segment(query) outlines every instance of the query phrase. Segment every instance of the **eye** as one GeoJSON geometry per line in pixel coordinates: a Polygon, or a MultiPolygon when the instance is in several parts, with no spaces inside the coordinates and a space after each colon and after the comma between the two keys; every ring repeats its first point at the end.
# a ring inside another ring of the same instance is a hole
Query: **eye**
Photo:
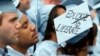
{"type": "Polygon", "coordinates": [[[22,28],[26,29],[27,27],[27,23],[24,23],[22,26],[22,28]]]}

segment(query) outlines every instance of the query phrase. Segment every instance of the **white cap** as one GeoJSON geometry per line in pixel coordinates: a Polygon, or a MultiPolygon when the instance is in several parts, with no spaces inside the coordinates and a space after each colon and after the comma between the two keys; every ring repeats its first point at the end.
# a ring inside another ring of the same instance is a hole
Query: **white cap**
{"type": "Polygon", "coordinates": [[[93,7],[93,9],[97,9],[100,8],[100,3],[99,3],[93,7]]]}
{"type": "Polygon", "coordinates": [[[17,7],[20,1],[21,0],[12,0],[14,5],[16,6],[14,7],[17,7]]]}

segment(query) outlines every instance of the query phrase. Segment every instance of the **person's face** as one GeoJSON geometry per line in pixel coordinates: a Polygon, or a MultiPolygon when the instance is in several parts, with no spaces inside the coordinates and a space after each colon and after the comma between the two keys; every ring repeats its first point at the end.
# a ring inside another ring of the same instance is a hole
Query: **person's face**
{"type": "Polygon", "coordinates": [[[60,3],[60,0],[43,0],[41,1],[45,4],[55,4],[56,5],[60,3]]]}
{"type": "Polygon", "coordinates": [[[45,4],[49,4],[53,1],[49,0],[43,0],[41,1],[45,4]]]}
{"type": "Polygon", "coordinates": [[[16,43],[18,40],[18,35],[19,29],[21,26],[21,25],[17,20],[17,14],[12,12],[13,13],[10,12],[8,13],[4,13],[2,18],[2,22],[0,26],[0,38],[4,43],[8,45],[9,44],[16,43]]]}
{"type": "Polygon", "coordinates": [[[38,35],[36,30],[36,26],[35,25],[31,25],[27,17],[25,17],[27,16],[23,14],[22,19],[21,17],[20,22],[22,26],[19,32],[19,44],[23,46],[28,46],[28,47],[33,45],[37,43],[38,39],[38,35]]]}
{"type": "Polygon", "coordinates": [[[20,7],[25,10],[29,9],[30,7],[30,0],[20,0],[20,7]]]}
{"type": "Polygon", "coordinates": [[[57,11],[58,16],[66,12],[65,11],[63,8],[62,8],[58,8],[57,11]]]}

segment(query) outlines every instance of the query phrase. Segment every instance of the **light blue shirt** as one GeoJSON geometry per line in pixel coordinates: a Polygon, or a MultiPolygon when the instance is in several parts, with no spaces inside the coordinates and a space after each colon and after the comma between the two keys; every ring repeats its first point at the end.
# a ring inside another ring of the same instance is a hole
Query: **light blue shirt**
{"type": "Polygon", "coordinates": [[[28,52],[26,54],[22,54],[22,53],[17,51],[11,47],[9,46],[7,46],[8,51],[7,55],[12,56],[28,56],[32,55],[28,52]]]}
{"type": "Polygon", "coordinates": [[[93,56],[100,56],[100,49],[99,51],[100,45],[100,31],[99,18],[97,16],[97,14],[93,21],[97,26],[98,28],[96,39],[96,43],[93,49],[93,56]]]}
{"type": "Polygon", "coordinates": [[[94,47],[93,52],[93,56],[100,56],[100,26],[98,26],[98,31],[96,39],[96,45],[94,47]]]}
{"type": "Polygon", "coordinates": [[[0,48],[0,56],[3,56],[4,53],[5,55],[6,56],[6,53],[5,53],[3,48],[0,48]]]}
{"type": "Polygon", "coordinates": [[[40,45],[39,44],[34,54],[34,56],[56,56],[57,54],[57,48],[59,47],[57,43],[53,41],[49,40],[47,40],[43,41],[40,45]]]}

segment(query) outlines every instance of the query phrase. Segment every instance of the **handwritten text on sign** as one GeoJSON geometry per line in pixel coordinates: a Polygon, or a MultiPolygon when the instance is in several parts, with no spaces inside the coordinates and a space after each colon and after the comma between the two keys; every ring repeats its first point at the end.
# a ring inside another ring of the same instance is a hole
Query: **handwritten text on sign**
{"type": "Polygon", "coordinates": [[[69,18],[75,20],[72,24],[75,26],[70,26],[59,24],[57,28],[56,27],[56,31],[65,32],[66,33],[73,34],[77,34],[78,30],[79,31],[81,23],[81,21],[86,21],[86,19],[87,19],[89,15],[84,13],[76,13],[72,10],[71,10],[67,13],[66,18],[69,18]]]}
{"type": "Polygon", "coordinates": [[[92,27],[92,22],[90,16],[90,14],[88,6],[86,2],[82,3],[81,5],[77,6],[67,9],[66,13],[65,13],[58,17],[54,19],[54,21],[56,32],[58,43],[59,44],[70,39],[78,34],[79,34],[92,27]]]}

